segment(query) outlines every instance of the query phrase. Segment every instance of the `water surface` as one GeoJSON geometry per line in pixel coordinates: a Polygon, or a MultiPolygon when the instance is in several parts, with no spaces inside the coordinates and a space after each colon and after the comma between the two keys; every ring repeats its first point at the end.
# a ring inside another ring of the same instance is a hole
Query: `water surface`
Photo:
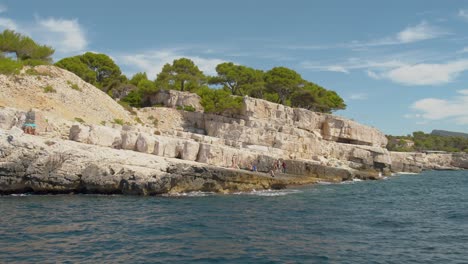
{"type": "Polygon", "coordinates": [[[468,263],[468,171],[438,172],[433,171],[417,175],[400,175],[387,180],[354,182],[346,184],[318,185],[279,191],[264,191],[226,195],[196,193],[170,197],[100,196],[94,195],[7,196],[0,197],[0,263],[35,263],[39,262],[102,263],[271,263],[468,263]]]}

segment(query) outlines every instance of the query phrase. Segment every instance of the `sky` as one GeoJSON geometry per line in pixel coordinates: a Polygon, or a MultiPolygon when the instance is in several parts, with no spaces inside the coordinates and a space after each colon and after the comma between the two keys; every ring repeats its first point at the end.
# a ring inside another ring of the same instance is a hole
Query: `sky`
{"type": "Polygon", "coordinates": [[[105,0],[60,1],[56,0],[0,0],[0,30],[11,29],[31,37],[40,44],[50,45],[56,49],[54,60],[81,54],[87,51],[104,53],[112,57],[128,77],[137,72],[147,72],[149,78],[154,80],[163,65],[181,57],[191,58],[205,74],[215,75],[215,66],[223,62],[230,62],[264,70],[281,65],[295,70],[305,79],[337,92],[345,101],[348,108],[334,113],[377,128],[386,134],[405,135],[417,131],[431,132],[434,128],[468,133],[468,1],[421,1],[329,0],[325,1],[289,0],[240,0],[232,1],[210,0],[133,1],[105,0]]]}

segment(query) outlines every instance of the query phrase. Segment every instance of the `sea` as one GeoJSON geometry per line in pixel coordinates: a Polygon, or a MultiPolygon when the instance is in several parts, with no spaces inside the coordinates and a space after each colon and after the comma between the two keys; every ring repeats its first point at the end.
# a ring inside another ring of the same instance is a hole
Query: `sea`
{"type": "Polygon", "coordinates": [[[148,197],[113,195],[9,195],[0,197],[0,263],[468,263],[468,171],[428,171],[415,175],[396,175],[380,181],[357,181],[332,184],[325,183],[282,190],[255,191],[243,193],[221,194],[196,192],[169,196],[148,197]]]}

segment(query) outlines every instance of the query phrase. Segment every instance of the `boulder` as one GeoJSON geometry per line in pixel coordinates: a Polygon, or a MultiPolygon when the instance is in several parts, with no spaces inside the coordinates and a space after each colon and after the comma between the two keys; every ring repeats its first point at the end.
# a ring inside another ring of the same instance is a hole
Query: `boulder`
{"type": "Polygon", "coordinates": [[[89,135],[89,142],[90,144],[102,146],[116,148],[120,148],[122,143],[121,131],[108,127],[95,125],[91,125],[89,135]]]}
{"type": "Polygon", "coordinates": [[[147,153],[153,153],[154,151],[155,144],[155,140],[153,136],[149,134],[145,133],[140,133],[136,141],[136,150],[140,152],[147,153]]]}
{"type": "Polygon", "coordinates": [[[136,131],[122,130],[121,135],[121,147],[122,149],[131,150],[136,150],[137,139],[138,139],[140,133],[136,131]]]}
{"type": "Polygon", "coordinates": [[[163,104],[164,106],[173,108],[190,106],[194,108],[196,111],[203,112],[203,108],[200,103],[201,98],[197,94],[193,93],[177,91],[173,90],[160,90],[159,92],[149,98],[152,105],[163,104]]]}
{"type": "Polygon", "coordinates": [[[79,124],[75,124],[71,126],[69,135],[69,139],[75,141],[84,143],[88,143],[89,142],[90,134],[90,127],[85,125],[79,124]]]}

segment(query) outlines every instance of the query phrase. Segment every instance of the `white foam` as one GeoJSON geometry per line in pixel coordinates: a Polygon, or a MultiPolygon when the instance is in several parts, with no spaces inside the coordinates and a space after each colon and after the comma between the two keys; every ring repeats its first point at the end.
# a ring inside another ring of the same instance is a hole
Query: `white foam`
{"type": "Polygon", "coordinates": [[[394,174],[399,175],[416,175],[420,173],[406,172],[399,172],[394,174]]]}
{"type": "Polygon", "coordinates": [[[28,194],[12,194],[9,196],[20,197],[31,196],[28,194]]]}
{"type": "Polygon", "coordinates": [[[209,192],[195,191],[193,192],[173,193],[167,194],[163,194],[163,196],[172,197],[201,197],[210,196],[216,194],[213,192],[209,192]]]}
{"type": "Polygon", "coordinates": [[[248,192],[237,192],[232,194],[239,195],[245,195],[264,196],[270,197],[275,196],[283,196],[291,194],[300,193],[303,191],[297,190],[288,189],[282,190],[273,190],[267,189],[269,190],[258,190],[260,191],[255,190],[248,192]]]}

